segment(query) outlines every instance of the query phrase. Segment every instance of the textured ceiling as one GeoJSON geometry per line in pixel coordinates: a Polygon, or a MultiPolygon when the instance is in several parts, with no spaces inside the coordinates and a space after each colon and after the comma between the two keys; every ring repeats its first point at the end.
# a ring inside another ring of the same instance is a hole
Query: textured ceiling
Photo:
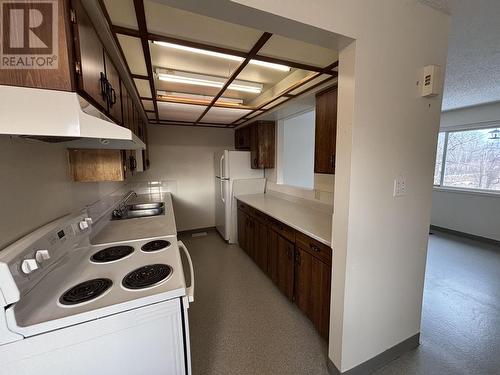
{"type": "Polygon", "coordinates": [[[443,110],[447,110],[492,102],[500,101],[500,0],[420,0],[421,2],[452,15],[452,27],[450,35],[443,102],[443,110]]]}

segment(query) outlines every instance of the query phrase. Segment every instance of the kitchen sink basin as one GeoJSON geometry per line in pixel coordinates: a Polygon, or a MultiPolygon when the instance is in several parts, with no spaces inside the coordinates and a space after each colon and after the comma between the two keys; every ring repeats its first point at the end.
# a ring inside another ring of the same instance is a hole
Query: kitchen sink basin
{"type": "Polygon", "coordinates": [[[136,204],[128,205],[127,208],[129,210],[143,210],[156,209],[160,209],[164,208],[164,203],[162,202],[159,202],[155,203],[148,203],[136,204]]]}
{"type": "Polygon", "coordinates": [[[144,204],[132,205],[128,206],[123,210],[115,210],[112,216],[112,220],[122,220],[136,218],[154,217],[157,216],[164,215],[165,211],[164,203],[150,203],[144,204]],[[141,207],[145,208],[138,208],[137,206],[141,207]]]}

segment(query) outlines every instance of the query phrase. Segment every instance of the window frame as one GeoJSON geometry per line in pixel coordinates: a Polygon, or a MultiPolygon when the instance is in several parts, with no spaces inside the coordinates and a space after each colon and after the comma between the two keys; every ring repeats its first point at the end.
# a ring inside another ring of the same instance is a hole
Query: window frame
{"type": "MultiPolygon", "coordinates": [[[[445,174],[448,144],[449,135],[450,133],[463,132],[477,130],[491,130],[499,128],[500,124],[489,124],[486,126],[479,126],[461,127],[457,129],[440,129],[438,133],[445,133],[445,136],[443,144],[443,153],[441,161],[441,171],[438,185],[433,183],[433,189],[437,191],[446,191],[460,193],[479,195],[500,196],[500,190],[496,190],[475,188],[458,187],[448,186],[444,185],[444,180],[445,174]]],[[[435,161],[435,166],[436,164],[437,158],[435,161]]]]}

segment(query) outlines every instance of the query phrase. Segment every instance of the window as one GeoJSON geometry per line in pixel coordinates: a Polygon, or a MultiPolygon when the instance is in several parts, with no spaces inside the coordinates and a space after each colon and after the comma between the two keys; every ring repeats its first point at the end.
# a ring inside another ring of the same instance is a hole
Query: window
{"type": "Polygon", "coordinates": [[[279,130],[282,139],[281,146],[281,183],[302,188],[313,189],[314,185],[314,149],[315,127],[315,112],[314,110],[289,117],[279,122],[280,129],[279,130]]]}
{"type": "Polygon", "coordinates": [[[491,128],[489,129],[477,129],[458,131],[443,132],[439,134],[434,181],[435,185],[454,188],[480,190],[500,191],[500,138],[494,136],[499,132],[491,128]]]}

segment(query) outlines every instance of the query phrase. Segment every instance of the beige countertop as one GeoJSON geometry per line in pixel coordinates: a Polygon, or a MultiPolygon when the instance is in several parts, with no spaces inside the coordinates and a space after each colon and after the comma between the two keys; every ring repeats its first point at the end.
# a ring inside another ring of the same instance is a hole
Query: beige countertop
{"type": "Polygon", "coordinates": [[[243,195],[234,197],[238,200],[262,212],[315,239],[331,247],[332,213],[312,207],[305,204],[281,198],[272,194],[265,193],[261,194],[243,195]]]}
{"type": "Polygon", "coordinates": [[[91,239],[91,244],[100,244],[150,238],[168,236],[177,234],[172,202],[170,193],[159,193],[155,194],[149,194],[139,195],[126,203],[130,204],[160,202],[165,202],[165,214],[160,216],[110,221],[91,239]]]}

